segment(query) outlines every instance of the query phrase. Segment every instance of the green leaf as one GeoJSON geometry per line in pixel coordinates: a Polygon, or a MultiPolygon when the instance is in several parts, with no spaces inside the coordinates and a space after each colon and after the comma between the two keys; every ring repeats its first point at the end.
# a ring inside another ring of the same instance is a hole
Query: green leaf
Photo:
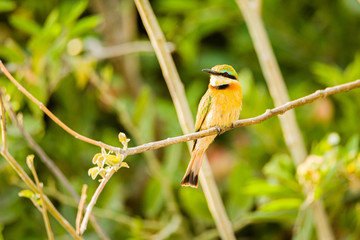
{"type": "Polygon", "coordinates": [[[184,206],[186,212],[192,217],[196,219],[201,221],[205,221],[209,223],[212,223],[213,221],[212,217],[209,211],[207,203],[205,198],[203,192],[198,189],[191,188],[187,187],[181,187],[179,191],[181,202],[184,206]]]}
{"type": "Polygon", "coordinates": [[[80,1],[67,1],[62,4],[60,10],[61,8],[62,21],[64,25],[68,25],[73,23],[77,19],[80,17],[80,16],[85,10],[88,4],[88,1],[84,0],[80,1]]]}
{"type": "Polygon", "coordinates": [[[53,9],[47,17],[44,24],[44,31],[49,31],[52,27],[53,29],[54,24],[58,23],[59,14],[59,10],[56,8],[57,9],[53,9]]]}
{"type": "Polygon", "coordinates": [[[93,32],[95,27],[97,27],[102,21],[102,19],[100,15],[92,15],[94,16],[90,16],[79,19],[71,29],[70,32],[70,36],[71,38],[78,37],[84,34],[89,32],[93,32]]]}
{"type": "Polygon", "coordinates": [[[26,56],[22,49],[18,44],[18,43],[11,39],[7,39],[3,45],[0,45],[0,56],[10,62],[17,63],[25,62],[24,61],[26,56]]]}
{"type": "Polygon", "coordinates": [[[346,145],[346,151],[349,159],[354,159],[359,151],[359,135],[357,134],[355,135],[353,135],[348,141],[346,145]]]}
{"type": "Polygon", "coordinates": [[[273,221],[280,221],[291,222],[295,219],[297,215],[297,211],[293,210],[287,210],[285,211],[270,212],[258,211],[254,212],[256,213],[251,214],[251,219],[254,221],[262,221],[266,222],[273,221]]]}
{"type": "Polygon", "coordinates": [[[161,4],[157,0],[156,8],[158,11],[162,11],[168,13],[179,13],[183,14],[184,12],[189,11],[196,9],[198,9],[202,6],[200,2],[195,1],[191,0],[169,0],[165,1],[162,1],[161,4]]]}
{"type": "Polygon", "coordinates": [[[295,168],[292,160],[288,155],[284,154],[277,154],[272,157],[268,163],[264,166],[263,171],[266,176],[271,177],[287,182],[296,182],[295,177],[295,168]]]}
{"type": "Polygon", "coordinates": [[[342,78],[343,78],[341,69],[337,66],[333,66],[322,63],[314,63],[312,67],[313,74],[314,73],[317,77],[317,81],[325,85],[326,86],[331,86],[342,83],[342,78]]]}
{"type": "Polygon", "coordinates": [[[18,193],[18,196],[21,197],[28,198],[30,199],[34,197],[35,193],[33,191],[26,189],[27,190],[23,190],[18,193]]]}
{"type": "Polygon", "coordinates": [[[281,198],[283,199],[278,199],[265,204],[261,205],[259,209],[265,212],[272,212],[288,210],[294,210],[298,209],[301,205],[303,201],[302,199],[296,198],[281,198]]]}
{"type": "Polygon", "coordinates": [[[135,107],[135,111],[133,117],[134,124],[138,125],[139,124],[141,119],[143,119],[146,114],[147,110],[149,106],[150,100],[150,95],[151,91],[149,87],[148,86],[144,86],[141,90],[136,100],[135,107]]]}
{"type": "Polygon", "coordinates": [[[246,194],[253,196],[266,196],[271,197],[278,198],[282,196],[287,197],[292,194],[293,194],[293,191],[283,186],[279,185],[271,185],[266,181],[262,179],[253,179],[249,180],[248,184],[243,187],[243,192],[246,194]]]}
{"type": "Polygon", "coordinates": [[[0,224],[0,240],[4,240],[3,234],[4,226],[3,224],[0,224]]]}
{"type": "Polygon", "coordinates": [[[344,77],[346,82],[350,81],[354,81],[355,79],[359,79],[360,77],[360,53],[357,53],[353,62],[352,62],[345,68],[344,73],[344,77]]]}
{"type": "Polygon", "coordinates": [[[40,33],[41,29],[41,28],[34,20],[20,16],[16,15],[12,15],[10,18],[10,24],[21,31],[22,31],[30,35],[36,35],[40,33]]]}
{"type": "Polygon", "coordinates": [[[230,195],[233,199],[238,205],[239,206],[246,207],[248,206],[249,196],[247,196],[245,190],[244,192],[244,187],[249,181],[252,177],[253,173],[251,167],[246,163],[242,162],[238,162],[235,167],[230,177],[230,184],[229,188],[230,192],[230,195]]]}
{"type": "Polygon", "coordinates": [[[230,177],[229,193],[229,197],[226,203],[229,214],[232,219],[236,219],[240,217],[251,208],[252,204],[252,197],[247,194],[244,190],[244,187],[249,181],[252,177],[253,173],[252,174],[252,169],[248,164],[243,162],[239,162],[235,167],[230,177]]]}
{"type": "Polygon", "coordinates": [[[16,7],[16,3],[13,1],[2,0],[1,2],[0,0],[0,12],[6,12],[14,10],[16,7]]]}
{"type": "Polygon", "coordinates": [[[162,187],[159,181],[155,179],[150,179],[147,184],[144,195],[142,199],[142,207],[144,212],[146,216],[152,218],[158,215],[164,204],[165,199],[164,198],[164,194],[162,188],[162,187]]]}
{"type": "Polygon", "coordinates": [[[311,238],[313,231],[313,222],[314,220],[311,208],[306,208],[305,210],[301,210],[298,215],[297,219],[298,225],[299,223],[298,231],[293,231],[294,235],[292,239],[295,240],[311,239],[311,238]]]}

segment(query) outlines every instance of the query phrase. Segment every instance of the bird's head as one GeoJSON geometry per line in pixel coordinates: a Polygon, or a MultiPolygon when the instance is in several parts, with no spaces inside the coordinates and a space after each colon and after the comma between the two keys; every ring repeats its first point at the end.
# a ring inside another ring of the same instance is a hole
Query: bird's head
{"type": "Polygon", "coordinates": [[[210,84],[211,86],[216,88],[229,85],[231,82],[238,81],[238,75],[237,73],[232,66],[228,65],[217,65],[209,69],[203,69],[202,71],[206,72],[211,74],[210,80],[210,84]]]}

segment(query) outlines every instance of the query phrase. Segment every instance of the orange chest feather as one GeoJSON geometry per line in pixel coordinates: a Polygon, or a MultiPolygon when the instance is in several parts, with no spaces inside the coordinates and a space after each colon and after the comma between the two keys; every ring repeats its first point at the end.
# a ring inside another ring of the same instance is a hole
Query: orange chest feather
{"type": "Polygon", "coordinates": [[[209,88],[211,99],[210,109],[209,110],[203,125],[202,129],[208,128],[216,125],[220,126],[224,126],[228,125],[232,122],[239,119],[242,101],[242,96],[241,85],[238,83],[230,83],[229,87],[225,89],[216,89],[210,86],[209,84],[209,88]]]}
{"type": "Polygon", "coordinates": [[[230,83],[228,88],[223,89],[216,89],[209,85],[209,88],[210,94],[212,98],[212,105],[216,105],[220,104],[225,111],[227,110],[231,110],[235,108],[241,108],[242,96],[241,85],[238,83],[230,83]]]}

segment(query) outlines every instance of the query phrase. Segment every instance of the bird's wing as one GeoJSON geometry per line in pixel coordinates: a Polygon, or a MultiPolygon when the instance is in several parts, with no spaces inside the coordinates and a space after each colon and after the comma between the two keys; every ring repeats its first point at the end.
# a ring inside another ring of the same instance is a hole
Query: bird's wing
{"type": "MultiPolygon", "coordinates": [[[[196,118],[195,128],[195,132],[200,131],[203,123],[209,111],[211,104],[211,96],[209,91],[207,91],[200,101],[196,118]]],[[[194,143],[193,148],[194,150],[197,140],[194,140],[194,143]]]]}

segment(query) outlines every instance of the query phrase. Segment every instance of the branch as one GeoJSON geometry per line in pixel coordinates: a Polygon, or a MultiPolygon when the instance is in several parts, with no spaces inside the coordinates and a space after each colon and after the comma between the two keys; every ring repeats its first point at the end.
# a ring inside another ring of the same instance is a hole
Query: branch
{"type": "MultiPolygon", "coordinates": [[[[275,107],[281,106],[289,101],[289,97],[285,82],[282,75],[274,53],[262,19],[260,13],[256,10],[256,6],[260,0],[235,0],[239,6],[245,20],[257,54],[262,71],[272,98],[274,102],[275,107]],[[253,2],[253,8],[251,5],[251,1],[253,2]]],[[[292,110],[279,118],[285,142],[289,151],[296,166],[305,160],[307,153],[304,141],[296,120],[295,114],[292,110]]]]}
{"type": "Polygon", "coordinates": [[[79,196],[66,177],[57,166],[54,162],[36,142],[31,136],[28,132],[26,132],[23,126],[19,121],[14,110],[11,105],[11,103],[7,100],[9,99],[5,99],[5,105],[11,120],[19,130],[28,144],[37,154],[40,158],[40,159],[49,169],[65,188],[75,200],[75,201],[79,201],[79,196]]]}
{"type": "Polygon", "coordinates": [[[67,132],[75,137],[75,138],[83,141],[112,151],[115,151],[119,148],[115,148],[109,145],[103,143],[99,141],[94,140],[77,133],[65,124],[52,113],[43,103],[38,100],[30,93],[18,82],[15,79],[9,72],[1,61],[0,62],[0,69],[9,80],[27,97],[32,101],[47,115],[58,125],[62,128],[67,132]]]}
{"type": "MultiPolygon", "coordinates": [[[[189,133],[193,131],[194,123],[187,99],[186,99],[184,87],[181,81],[173,59],[166,45],[165,46],[166,40],[164,35],[162,32],[156,17],[148,0],[134,0],[135,3],[141,18],[155,51],[157,57],[166,83],[173,101],[182,130],[185,133],[189,133]]],[[[213,219],[222,239],[235,239],[234,233],[219,192],[217,187],[209,164],[206,156],[204,156],[202,166],[199,177],[203,192],[207,201],[209,210],[213,217],[213,219]]],[[[191,145],[189,142],[188,145],[189,151],[191,151],[191,145]]]]}
{"type": "MultiPolygon", "coordinates": [[[[326,88],[322,90],[318,90],[310,95],[297,99],[275,108],[266,110],[266,112],[256,117],[234,121],[230,127],[215,127],[205,130],[157,141],[144,144],[135,147],[127,148],[126,150],[116,147],[85,137],[81,138],[76,138],[96,146],[102,147],[109,150],[123,154],[125,156],[132,155],[161,148],[178,143],[186,142],[212,135],[225,132],[238,127],[254,125],[261,123],[275,116],[280,115],[294,108],[311,103],[321,98],[324,98],[338,93],[352,90],[360,87],[360,79],[351,82],[326,88]],[[86,139],[90,139],[91,141],[83,140],[86,139]]],[[[16,85],[20,85],[19,90],[23,92],[26,96],[31,95],[15,80],[0,61],[0,68],[11,81],[16,85]]],[[[77,136],[81,135],[69,128],[64,123],[63,125],[58,125],[69,133],[68,129],[75,133],[70,135],[77,136]],[[66,128],[63,127],[64,124],[66,128]]],[[[33,96],[30,100],[35,99],[33,96]]],[[[38,100],[33,103],[37,104],[38,100]]],[[[49,117],[48,113],[44,111],[49,117]]],[[[52,114],[52,113],[48,110],[52,114]]]]}
{"type": "Polygon", "coordinates": [[[44,202],[43,183],[40,182],[38,176],[33,162],[34,156],[35,155],[28,155],[26,159],[27,164],[32,173],[35,180],[36,186],[37,184],[38,192],[40,193],[40,197],[42,205],[41,208],[41,212],[43,216],[44,221],[48,237],[49,240],[53,240],[54,238],[51,228],[50,222],[48,217],[46,205],[44,202]]]}
{"type": "Polygon", "coordinates": [[[78,208],[78,210],[76,218],[76,231],[79,236],[80,236],[80,227],[82,216],[82,214],[84,207],[87,196],[86,192],[87,190],[87,186],[85,183],[82,188],[82,192],[81,197],[79,201],[78,208]]]}
{"type": "Polygon", "coordinates": [[[1,148],[3,152],[8,151],[7,143],[6,130],[6,122],[5,109],[4,104],[2,99],[3,99],[2,93],[2,89],[0,89],[0,100],[1,116],[1,123],[2,141],[2,148],[1,148]]]}
{"type": "MultiPolygon", "coordinates": [[[[277,107],[284,104],[289,101],[289,98],[285,82],[282,75],[274,53],[271,46],[264,24],[261,18],[261,13],[256,5],[261,5],[261,0],[253,0],[253,2],[257,2],[252,9],[251,0],[236,0],[239,6],[248,27],[263,73],[272,97],[277,107]]],[[[307,153],[304,140],[297,123],[294,111],[290,111],[283,116],[279,117],[286,145],[290,152],[293,160],[296,166],[300,164],[305,160],[307,153]]],[[[318,204],[312,205],[315,221],[317,233],[320,240],[334,240],[334,235],[330,227],[329,221],[320,199],[318,204]],[[320,222],[324,222],[324,224],[319,224],[320,222]]],[[[308,195],[308,192],[304,189],[305,194],[308,195]]]]}
{"type": "MultiPolygon", "coordinates": [[[[118,45],[108,46],[105,47],[101,45],[100,41],[93,39],[95,40],[88,41],[86,44],[86,49],[90,51],[90,53],[100,60],[102,59],[111,58],[117,57],[129,54],[141,52],[154,52],[154,50],[150,42],[148,41],[135,41],[123,43],[118,45]]],[[[172,43],[168,42],[167,45],[170,51],[173,52],[175,49],[175,45],[172,43]]]]}
{"type": "Polygon", "coordinates": [[[345,84],[339,85],[333,87],[329,87],[323,90],[318,90],[312,94],[306,96],[287,103],[281,106],[271,109],[266,110],[266,112],[256,117],[240,120],[233,122],[232,126],[223,128],[215,127],[205,130],[194,133],[188,134],[159,141],[153,142],[130,148],[126,149],[126,155],[131,155],[139,153],[146,151],[157,149],[174,144],[193,140],[216,134],[225,132],[232,129],[244,126],[248,126],[258,124],[263,122],[275,116],[280,115],[294,108],[307,104],[311,103],[318,99],[327,97],[334,94],[351,90],[360,87],[360,80],[356,80],[345,84]]]}
{"type": "Polygon", "coordinates": [[[101,182],[98,187],[91,199],[88,206],[87,205],[86,210],[80,229],[80,235],[82,235],[86,229],[87,228],[87,224],[93,208],[99,196],[106,184],[114,173],[116,172],[115,168],[112,168],[110,172],[101,180],[101,182]]]}

